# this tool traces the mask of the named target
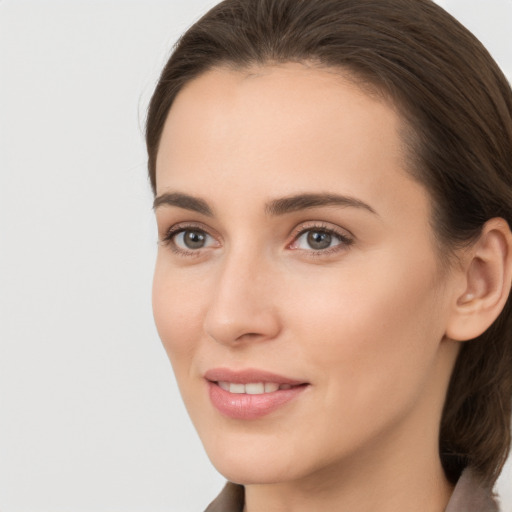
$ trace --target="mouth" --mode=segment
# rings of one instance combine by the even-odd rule
[[[221,381],[217,381],[216,384],[224,390],[234,394],[262,395],[261,394],[273,393],[280,390],[288,390],[294,387],[306,385],[307,384],[300,384],[296,386],[293,386],[289,384],[281,384],[273,382],[266,382],[246,383],[248,384]]]
[[[222,415],[234,419],[250,420],[260,418],[270,414],[301,395],[304,390],[310,386],[308,382],[303,382],[263,371],[251,369],[240,371],[235,371],[227,369],[214,369],[206,372],[204,376],[207,381],[211,403]]]

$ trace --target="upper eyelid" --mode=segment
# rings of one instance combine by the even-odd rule
[[[324,221],[307,221],[301,223],[295,227],[292,231],[291,236],[297,237],[303,233],[309,231],[317,229],[318,230],[322,230],[346,238],[355,239],[355,237],[350,230],[341,227],[334,224],[328,223]]]
[[[188,230],[194,230],[202,231],[211,236],[215,238],[219,238],[215,231],[200,222],[180,222],[173,224],[169,227],[164,230],[163,233],[164,237],[173,236],[180,232]]]
[[[304,221],[294,227],[291,232],[290,236],[299,234],[303,231],[314,229],[323,230],[336,233],[340,231],[340,234],[346,233],[351,237],[355,237],[348,229],[323,221]],[[182,221],[171,225],[170,227],[165,230],[165,233],[176,232],[181,230],[194,229],[201,230],[213,236],[212,232],[218,237],[217,231],[206,225],[201,222],[189,221]]]

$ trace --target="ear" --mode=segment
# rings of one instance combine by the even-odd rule
[[[478,240],[464,254],[462,258],[462,284],[454,295],[452,303],[452,313],[449,317],[446,333],[447,338],[458,341],[466,341],[477,337],[487,330],[497,318],[503,309],[510,293],[512,285],[512,236],[509,224],[502,218],[493,218],[486,223]]]

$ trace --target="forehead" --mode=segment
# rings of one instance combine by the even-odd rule
[[[335,191],[356,196],[362,194],[378,203],[392,204],[410,188],[420,188],[419,193],[424,195],[424,189],[413,182],[406,170],[403,145],[400,135],[402,121],[393,106],[380,97],[363,92],[350,76],[344,76],[342,71],[321,69],[301,64],[286,64],[239,71],[223,68],[211,70],[188,84],[177,96],[166,121],[157,158],[157,189],[159,194],[172,187],[197,195],[214,194],[216,185],[223,184],[222,196],[235,189],[242,197],[269,196],[269,187],[278,195],[315,191]]]
[[[301,63],[286,63],[281,65],[256,67],[246,70],[235,70],[228,68],[214,68],[185,85],[177,96],[169,113],[162,138],[163,145],[172,148],[173,142],[194,134],[198,138],[239,145],[243,140],[258,143],[261,150],[272,149],[271,139],[281,144],[286,138],[290,142],[314,138],[324,126],[324,133],[331,128],[334,137],[349,125],[354,135],[371,136],[388,134],[387,146],[399,149],[400,140],[397,136],[401,120],[389,102],[385,102],[382,94],[377,94],[375,88],[365,87],[364,93],[353,76],[343,70],[316,67]],[[338,138],[337,143],[344,144],[343,138]],[[244,128],[237,132],[238,127]],[[380,131],[385,126],[385,132]]]

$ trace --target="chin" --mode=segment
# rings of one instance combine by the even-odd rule
[[[255,484],[268,484],[281,482],[301,477],[293,454],[281,453],[273,447],[264,447],[260,444],[247,440],[242,443],[231,443],[229,447],[219,442],[212,450],[207,447],[207,453],[216,470],[228,480],[232,482],[244,485]]]
[[[219,464],[213,464],[219,473],[231,482],[243,485],[253,485],[274,484],[283,482],[287,480],[293,480],[295,475],[291,475],[273,466],[271,462],[257,466],[251,466],[244,461],[240,460],[235,462],[227,462],[223,461]]]

